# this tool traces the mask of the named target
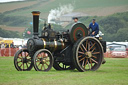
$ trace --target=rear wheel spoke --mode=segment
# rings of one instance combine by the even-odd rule
[[[90,58],[91,67],[92,69],[92,62]]]
[[[86,40],[86,47],[87,49],[88,41],[88,40]]]
[[[84,70],[86,66],[86,65],[88,61],[88,60],[87,58],[84,66]]]
[[[95,52],[93,51],[97,48],[93,48],[92,52]]]
[[[85,47],[82,43],[82,46],[87,53],[87,48],[85,48]]]
[[[87,63],[88,63],[89,69],[91,69],[90,66],[89,60]]]
[[[95,56],[91,56],[93,57],[97,59],[97,57]]]
[[[82,66],[84,66],[84,64],[85,60],[83,60]]]
[[[90,57],[91,60],[97,64],[99,63],[95,60],[91,58]]]
[[[89,50],[89,51],[94,47],[96,43],[94,43]]]
[[[87,57],[85,57],[81,59],[80,58],[79,62],[85,59]]]
[[[79,56],[77,57],[79,58],[83,56],[81,55]]]
[[[86,54],[84,52],[80,52],[80,51],[77,53],[84,54]]]
[[[80,46],[80,49],[84,52],[83,48]]]
[[[94,52],[91,54],[100,54],[100,52]]]

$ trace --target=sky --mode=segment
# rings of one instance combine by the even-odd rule
[[[23,0],[0,0],[0,3],[8,2],[17,1],[25,1]]]

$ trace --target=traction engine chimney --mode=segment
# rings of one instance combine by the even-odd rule
[[[38,29],[39,23],[39,18],[40,12],[38,11],[34,11],[32,12],[33,16],[33,32],[34,38],[38,38],[38,33],[39,35],[38,31],[39,27]]]

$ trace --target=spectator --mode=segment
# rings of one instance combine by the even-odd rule
[[[4,54],[5,46],[3,42],[2,41],[1,48],[1,53],[2,55],[1,56],[5,55]]]
[[[9,44],[7,42],[5,45],[5,48],[9,48]]]
[[[12,44],[11,43],[10,48],[15,48],[14,43],[13,41]]]
[[[3,43],[0,43],[0,47],[1,49],[1,44]]]

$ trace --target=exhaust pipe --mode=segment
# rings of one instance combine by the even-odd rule
[[[39,18],[40,12],[38,11],[34,11],[32,12],[33,16],[33,32],[34,38],[38,38],[39,33],[38,32],[39,27],[38,29],[39,23]]]

